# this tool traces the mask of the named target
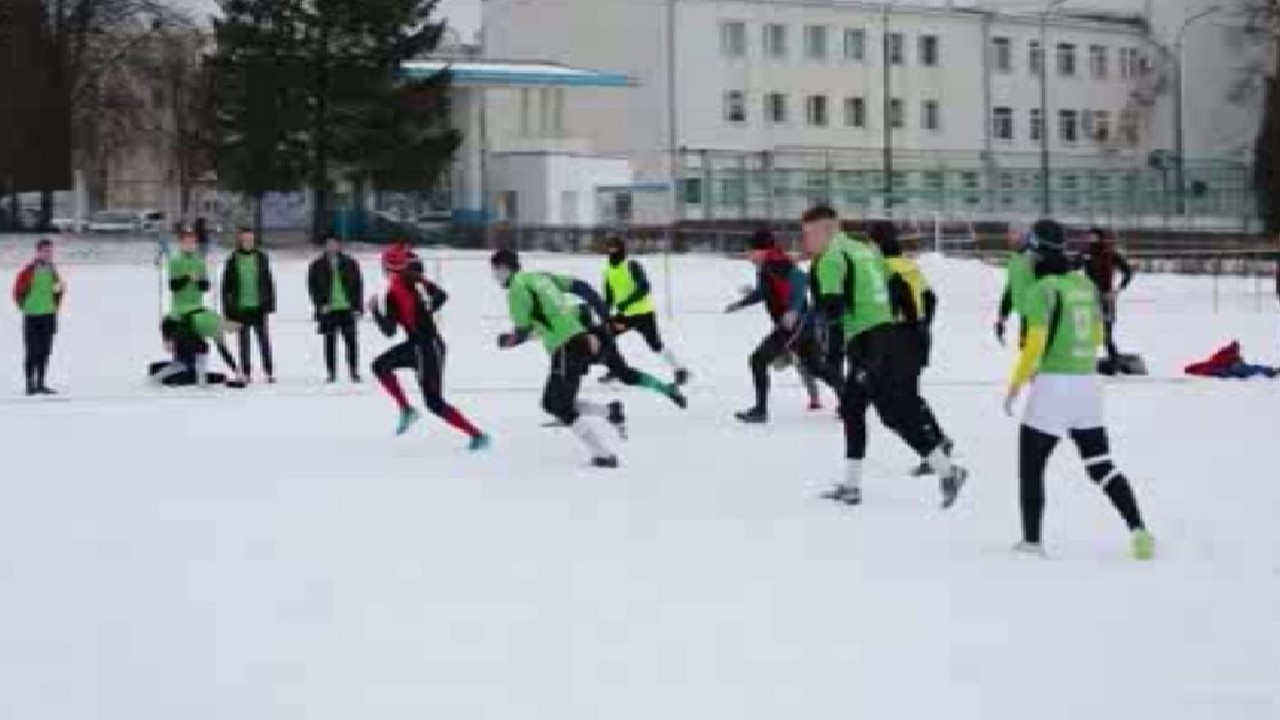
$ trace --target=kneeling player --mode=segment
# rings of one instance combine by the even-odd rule
[[[203,387],[213,384],[223,384],[232,388],[244,388],[245,384],[233,357],[223,338],[224,333],[237,332],[239,328],[233,323],[226,322],[214,312],[201,308],[190,312],[166,317],[162,323],[161,330],[166,349],[172,357],[170,361],[153,364],[149,369],[150,380],[155,384],[168,386],[193,385]],[[213,342],[232,374],[228,376],[209,372],[209,341]]]
[[[1014,404],[1028,381],[1031,388],[1020,431],[1020,500],[1024,539],[1014,550],[1043,556],[1041,529],[1044,506],[1044,473],[1050,456],[1063,436],[1070,436],[1078,448],[1088,474],[1110,500],[1130,530],[1133,556],[1143,561],[1154,558],[1155,539],[1146,531],[1131,484],[1112,461],[1108,435],[1103,419],[1101,388],[1096,372],[1096,352],[1104,337],[1098,293],[1085,275],[1073,271],[1072,262],[1064,255],[1065,231],[1060,224],[1047,220],[1037,223],[1033,235],[1036,281],[1026,292],[1025,305],[1028,335],[1006,397],[1006,411],[1012,414]]]

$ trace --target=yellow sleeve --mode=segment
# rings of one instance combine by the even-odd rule
[[[1047,341],[1047,329],[1043,327],[1033,327],[1028,332],[1022,350],[1010,381],[1010,389],[1019,389],[1028,382],[1037,370],[1046,349]]]
[[[1104,344],[1105,340],[1105,331],[1104,324],[1100,321],[1095,322],[1093,328],[1093,344],[1095,348]]]

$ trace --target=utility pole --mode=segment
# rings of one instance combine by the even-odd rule
[[[1176,36],[1174,46],[1175,79],[1174,96],[1175,184],[1177,214],[1183,215],[1187,214],[1185,164],[1185,131],[1184,108],[1185,87],[1184,78],[1185,44],[1186,34],[1192,25],[1219,12],[1222,7],[1215,5],[1185,19]]]
[[[1053,212],[1051,178],[1050,127],[1048,93],[1048,68],[1050,56],[1048,38],[1048,20],[1053,11],[1071,0],[1053,0],[1043,10],[1040,17],[1039,81],[1040,85],[1040,144],[1041,160],[1040,164],[1041,182],[1041,217],[1050,218]]]
[[[884,177],[884,199],[886,216],[892,217],[894,213],[894,193],[893,136],[891,104],[892,100],[892,57],[890,43],[890,12],[895,3],[886,1],[882,9],[882,55],[883,75],[882,86],[883,138],[883,153],[882,162]]]

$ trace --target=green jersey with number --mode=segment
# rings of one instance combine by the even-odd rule
[[[1008,290],[1012,309],[1019,314],[1024,316],[1027,314],[1026,297],[1029,290],[1036,282],[1031,255],[1027,252],[1021,251],[1010,256],[1006,269]]]
[[[1046,347],[1037,371],[1048,374],[1085,375],[1096,373],[1097,329],[1101,320],[1099,301],[1095,285],[1081,273],[1073,272],[1062,275],[1050,275],[1036,282],[1028,289],[1025,297],[1026,317],[1030,329],[1041,328],[1046,331]]]
[[[172,292],[171,305],[171,316],[179,317],[203,307],[203,298],[205,291],[200,288],[198,283],[208,280],[208,272],[204,259],[196,253],[180,253],[168,264],[168,274],[171,281],[183,278],[190,280],[180,289]]]
[[[819,300],[825,296],[838,295],[844,297],[844,310],[841,317],[841,324],[846,342],[871,329],[892,322],[892,312],[887,284],[888,273],[884,258],[879,251],[868,243],[855,240],[840,232],[813,264],[812,273]]]
[[[578,318],[578,313],[558,285],[556,279],[547,274],[530,272],[518,272],[511,279],[508,289],[508,303],[511,319],[517,330],[534,332],[540,337],[549,353],[554,353],[572,338],[584,332],[584,328]]]

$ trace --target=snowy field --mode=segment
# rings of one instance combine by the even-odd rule
[[[808,413],[793,375],[778,376],[771,427],[740,427],[730,416],[751,401],[745,356],[765,329],[762,312],[718,313],[752,275],[746,262],[698,257],[672,260],[670,340],[696,374],[688,413],[646,394],[625,394],[634,420],[619,472],[589,471],[582,448],[563,430],[544,428],[537,402],[547,359],[538,346],[499,353],[493,337],[506,327],[503,300],[480,255],[434,256],[428,267],[453,295],[443,323],[451,351],[448,378],[454,401],[496,437],[491,453],[471,456],[454,431],[428,418],[410,437],[394,438],[392,404],[372,385],[327,387],[303,283],[304,259],[277,257],[281,310],[274,323],[280,383],[239,392],[159,391],[145,385],[141,369],[159,356],[157,276],[143,248],[78,249],[63,269],[70,289],[50,382],[65,394],[49,401],[20,398],[20,318],[0,312],[0,448],[0,718],[7,720],[307,720],[484,719],[611,720],[703,719],[1276,720],[1280,715],[1280,484],[1273,453],[1280,433],[1280,384],[1182,380],[1178,369],[1235,337],[1257,362],[1280,361],[1280,307],[1253,280],[1224,282],[1215,313],[1210,280],[1141,276],[1123,304],[1122,344],[1145,354],[1155,376],[1111,384],[1108,407],[1119,462],[1134,481],[1161,553],[1156,563],[1134,564],[1119,520],[1064,447],[1051,470],[1046,536],[1051,560],[1017,559],[1007,551],[1017,537],[1014,422],[1001,413],[1002,383],[1012,358],[990,338],[1000,276],[978,263],[929,258],[924,263],[943,299],[936,357],[927,392],[974,474],[967,493],[953,512],[940,513],[935,482],[910,478],[908,451],[877,429],[872,438],[866,505],[854,512],[814,498],[840,469],[841,433],[830,412]],[[538,256],[526,264],[598,278],[599,259]],[[0,248],[6,283],[28,249]],[[385,343],[366,322],[362,338],[366,364]],[[657,371],[662,364],[629,338],[631,361]],[[648,264],[663,291],[663,261]]]

